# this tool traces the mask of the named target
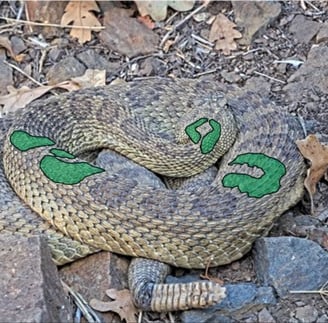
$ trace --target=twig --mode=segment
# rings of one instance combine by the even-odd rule
[[[328,289],[324,289],[327,287],[328,287],[328,281],[326,281],[322,287],[318,290],[311,291],[303,290],[295,291],[297,290],[290,291],[290,293],[297,294],[319,294],[322,298],[324,302],[328,305],[328,302],[325,296],[328,296]]]
[[[267,78],[274,81],[278,82],[282,84],[286,84],[286,82],[279,79],[277,79],[268,75],[255,71],[253,73]]]
[[[77,307],[80,309],[88,323],[101,323],[101,321],[95,311],[91,309],[91,308],[79,293],[73,290],[63,281],[61,281],[64,288],[72,297]]]
[[[17,71],[22,74],[33,82],[39,86],[44,86],[43,84],[39,82],[29,75],[22,70],[18,67],[4,60],[3,63],[4,63],[9,66],[16,70]]]
[[[197,77],[198,77],[214,73],[219,69],[215,68],[214,69],[205,71],[203,72],[197,73],[192,76],[196,78]]]
[[[162,48],[164,44],[171,35],[179,28],[191,18],[197,13],[202,10],[208,6],[209,2],[204,2],[203,4],[194,10],[182,20],[174,26],[172,28],[169,32],[165,35],[160,43],[159,47]]]
[[[80,29],[84,29],[96,31],[105,29],[105,27],[103,26],[93,26],[95,27],[86,26],[66,25],[55,24],[49,23],[41,23],[23,20],[18,20],[1,16],[0,15],[0,19],[3,19],[10,22],[14,22],[18,24],[20,24],[20,23],[34,26],[51,27],[63,28]]]

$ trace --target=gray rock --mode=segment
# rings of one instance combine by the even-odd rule
[[[289,30],[290,32],[299,42],[304,43],[308,43],[312,40],[319,30],[321,25],[320,23],[310,20],[306,19],[306,17],[302,15],[297,15],[293,20],[290,26]]]
[[[243,36],[238,42],[244,45],[248,45],[252,42],[253,37],[265,29],[268,24],[273,22],[279,15],[281,11],[281,5],[276,1],[232,1],[232,4],[235,16],[237,25],[244,28]]]
[[[112,72],[116,69],[120,67],[120,63],[112,62],[110,62],[104,57],[95,52],[96,51],[92,49],[88,49],[78,54],[77,57],[81,62],[83,62],[85,66],[90,69],[96,69],[105,70],[108,72]]]
[[[320,91],[324,94],[328,94],[328,76],[327,78],[328,62],[327,58],[328,56],[328,46],[318,46],[316,47],[312,47],[309,53],[306,61],[288,80],[288,84],[284,88],[284,90],[287,94],[290,101],[301,101],[302,97],[305,93],[313,92],[314,87]]]
[[[272,316],[270,312],[265,308],[263,308],[258,314],[258,322],[261,323],[274,323],[276,322],[274,318]]]
[[[63,81],[65,81],[73,77],[75,77],[83,75],[86,69],[85,66],[76,59],[73,57],[66,57],[59,62],[52,66],[49,70],[46,76],[47,79],[50,85],[59,83]]]
[[[181,314],[181,320],[186,323],[193,322],[234,322],[231,318],[231,316],[239,316],[251,310],[259,310],[265,306],[275,304],[276,300],[272,288],[268,287],[258,287],[252,283],[243,283],[239,284],[225,284],[227,297],[220,303],[207,309],[186,311]]]
[[[4,63],[3,62],[6,58],[5,50],[1,49],[0,50],[0,76],[1,74],[0,81],[0,95],[3,95],[8,94],[7,88],[8,87],[6,86],[13,85],[13,73],[12,68]]]
[[[328,22],[326,22],[322,24],[319,25],[321,26],[319,31],[316,37],[316,40],[318,43],[323,42],[328,40]]]
[[[24,42],[21,37],[14,36],[10,38],[10,40],[12,47],[13,50],[16,55],[24,51],[28,47],[26,47]]]
[[[297,308],[296,311],[295,316],[300,322],[305,323],[309,323],[316,322],[316,321],[318,317],[318,312],[314,307],[310,305],[305,305],[307,306]]]
[[[66,297],[59,279],[57,269],[51,258],[50,251],[44,237],[36,236],[27,238],[20,236],[15,236],[7,234],[0,234],[0,270],[1,274],[0,287],[1,292],[0,303],[0,322],[72,322],[72,310]]]
[[[328,279],[328,253],[317,244],[312,241],[300,238],[290,237],[277,237],[275,238],[262,238],[257,240],[253,248],[254,264],[258,280],[261,284],[270,285],[274,287],[279,296],[283,297],[288,294],[290,290],[315,290],[321,287]]]

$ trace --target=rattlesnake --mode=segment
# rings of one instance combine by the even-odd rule
[[[229,263],[243,256],[250,248],[256,238],[267,233],[275,219],[299,200],[303,194],[304,162],[294,142],[303,137],[302,129],[298,122],[281,108],[253,93],[225,92],[222,86],[206,81],[156,79],[82,90],[33,103],[22,113],[15,117],[5,139],[3,151],[6,177],[18,196],[46,221],[24,219],[25,205],[22,212],[15,211],[8,201],[13,197],[8,195],[0,210],[1,231],[42,231],[48,235],[54,258],[60,263],[80,257],[97,249],[107,250],[126,255],[152,259],[175,266],[189,268],[203,268],[208,264],[215,266]],[[229,150],[221,160],[218,174],[210,185],[188,190],[170,190],[137,184],[133,178],[123,179],[73,157],[98,148],[111,148],[162,175],[182,177],[198,173],[217,161],[220,155]],[[66,175],[58,174],[61,166],[75,163],[91,166],[90,172],[77,179],[67,179],[73,170],[69,167]],[[4,178],[0,176],[0,185],[9,185]]]

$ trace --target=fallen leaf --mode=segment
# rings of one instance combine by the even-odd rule
[[[138,314],[138,311],[133,302],[131,294],[128,289],[121,290],[119,291],[115,289],[110,289],[105,292],[113,301],[105,302],[95,299],[90,300],[90,306],[96,310],[100,312],[106,312],[111,311],[116,313],[120,316],[121,320],[125,320],[128,323],[132,323],[137,322],[136,318]]]
[[[45,86],[34,88],[30,88],[26,86],[20,87],[22,88],[17,89],[11,86],[7,87],[9,94],[4,95],[0,97],[0,105],[4,105],[0,110],[0,114],[4,115],[10,112],[14,112],[24,107],[31,102],[37,99],[46,93],[54,88],[59,87],[71,91],[79,89],[77,85],[72,82],[64,82],[51,86]]]
[[[70,79],[80,88],[85,88],[105,85],[106,79],[106,71],[104,70],[91,69],[87,69],[85,73],[81,76],[75,77]]]
[[[209,36],[209,40],[212,42],[216,41],[215,50],[222,50],[224,55],[230,55],[231,51],[237,49],[237,44],[234,40],[242,37],[242,35],[239,31],[235,30],[236,24],[235,24],[222,14],[220,12],[217,16],[212,25]]]
[[[90,29],[78,28],[71,28],[70,35],[77,38],[81,44],[91,40],[91,31],[93,27],[97,27],[101,26],[100,22],[97,19],[93,12],[100,12],[99,7],[95,1],[76,1],[72,0],[66,6],[64,15],[62,16],[61,23],[63,26],[71,24],[75,26],[91,27]],[[98,29],[94,31],[99,31]]]
[[[156,21],[160,21],[165,19],[167,14],[167,7],[170,7],[177,11],[187,11],[193,8],[195,1],[193,0],[178,0],[180,1],[173,0],[169,0],[165,1],[165,0],[160,1],[148,0],[135,0],[138,10],[141,16],[145,16],[149,15],[152,19]]]
[[[63,15],[66,5],[66,1],[53,1],[33,0],[24,1],[25,14],[28,21],[37,22],[41,22],[45,24],[42,26],[25,25],[25,32],[33,33],[37,35],[41,33],[45,36],[45,38],[49,39],[55,36],[60,37],[61,29],[50,25],[60,23],[61,18]]]
[[[321,178],[327,173],[328,167],[328,146],[321,144],[317,137],[311,134],[302,140],[297,140],[296,144],[302,155],[311,162],[311,166],[307,171],[307,175],[304,182],[304,186],[309,193],[311,201],[311,213],[313,213],[313,196],[316,192],[316,187]]]
[[[155,28],[155,24],[153,20],[151,19],[149,15],[145,16],[139,16],[138,15],[137,20],[143,24],[148,28],[150,29],[154,29]]]
[[[13,50],[12,47],[10,40],[9,41],[8,37],[2,36],[0,36],[0,47],[2,47],[6,49],[8,53],[15,61],[20,62],[24,59],[25,55],[24,54],[16,55]]]

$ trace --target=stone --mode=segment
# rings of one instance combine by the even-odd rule
[[[274,318],[272,316],[270,312],[265,308],[263,308],[258,314],[258,323],[274,323],[276,322]]]
[[[77,57],[88,69],[93,69],[106,70],[106,72],[112,72],[116,69],[120,67],[120,63],[118,62],[110,62],[104,57],[98,54],[95,50],[91,49],[88,49],[78,54]]]
[[[324,42],[324,41],[328,41],[328,22],[324,22],[324,23],[319,26],[321,26],[319,31],[316,37],[316,39],[317,43]]]
[[[327,58],[328,56],[328,46],[316,46],[312,47],[304,64],[288,79],[288,83],[283,89],[286,93],[289,101],[301,101],[303,96],[307,93],[312,93],[315,86],[317,94],[320,90],[324,94],[328,94],[328,76],[327,78],[328,62]]]
[[[23,40],[22,39],[22,38],[15,36],[14,36],[10,38],[10,40],[12,47],[13,51],[16,55],[22,52],[27,49]]]
[[[122,8],[113,8],[105,12],[104,17],[104,22],[105,30],[103,30],[99,33],[99,37],[104,44],[106,46],[112,50],[118,52],[131,58],[138,55],[143,55],[155,52],[159,41],[159,36],[145,26],[134,18],[130,17],[131,13],[130,11]]]
[[[50,86],[51,85],[56,84],[70,79],[70,78],[79,76],[83,75],[86,69],[86,67],[76,59],[73,57],[66,57],[51,67],[48,72],[46,76]]]
[[[318,317],[318,312],[314,307],[310,305],[305,305],[307,306],[297,308],[295,313],[295,317],[299,320],[299,322],[305,323],[309,323],[316,322]]]
[[[40,236],[27,237],[5,234],[0,234],[0,270],[1,274],[0,287],[1,292],[0,303],[0,322],[73,322],[73,311],[60,282],[56,266],[52,260],[49,248],[44,237]]]
[[[113,254],[109,252],[101,252],[89,256],[83,259],[78,260],[70,264],[63,266],[59,271],[60,278],[73,290],[79,293],[88,304],[93,299],[104,301],[110,301],[105,290],[112,289],[117,289],[119,290],[128,288],[127,277],[127,273],[129,261],[124,257]],[[101,317],[103,317],[106,322],[120,322],[119,317],[115,314],[110,312],[106,313],[96,313]]]
[[[309,43],[315,36],[318,32],[320,28],[321,24],[317,22],[310,20],[309,20],[303,15],[296,15],[291,24],[289,28],[289,32],[293,35],[292,36],[296,38],[298,42],[305,43]]]
[[[0,76],[1,74],[0,81],[0,95],[4,95],[8,94],[7,87],[8,86],[13,85],[13,73],[12,68],[4,63],[3,62],[6,58],[5,50],[4,49],[0,49]]]
[[[292,290],[318,290],[328,279],[328,253],[317,244],[310,240],[293,237],[272,237],[270,238],[261,238],[256,241],[253,248],[254,266],[259,283],[266,285],[273,286],[279,296],[284,297]]]
[[[268,24],[272,23],[276,20],[279,15],[281,11],[281,5],[276,1],[231,1],[235,16],[235,20],[238,26],[244,28],[243,37],[237,42],[243,45],[250,45],[254,37],[260,33],[266,28]]]
[[[276,299],[272,288],[268,287],[259,287],[252,283],[241,283],[237,284],[225,284],[227,297],[220,303],[206,309],[185,311],[181,315],[182,322],[219,322],[224,321],[230,322],[231,316],[239,316],[244,313],[250,311],[259,310],[268,305],[276,304]],[[190,279],[184,276],[184,282],[186,282]],[[181,278],[178,280],[174,279],[173,281],[177,282],[177,281],[181,282]],[[172,282],[172,278],[170,278],[170,282]]]

